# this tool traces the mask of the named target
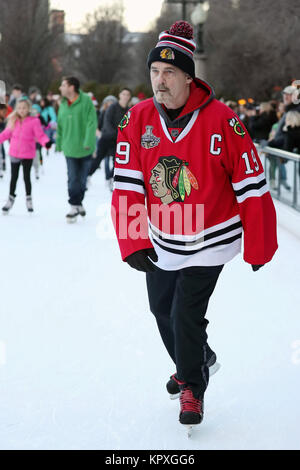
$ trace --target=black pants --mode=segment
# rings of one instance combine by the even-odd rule
[[[176,365],[178,379],[189,384],[203,396],[208,384],[209,372],[206,362],[213,353],[208,345],[206,329],[209,322],[205,318],[209,299],[214,290],[218,278],[223,268],[222,264],[221,266],[185,268],[177,271],[166,271],[159,269],[152,273],[147,273],[146,277],[150,309],[155,316],[161,337],[168,352]]]
[[[114,140],[101,137],[99,140],[97,145],[96,158],[92,159],[91,168],[90,166],[89,176],[92,176],[98,168],[103,159],[108,156],[114,156],[115,154],[116,147],[116,143]]]
[[[15,196],[15,192],[18,178],[19,174],[19,170],[21,165],[23,166],[23,173],[25,185],[26,195],[29,196],[31,195],[31,186],[30,173],[33,160],[31,159],[24,159],[17,162],[11,162],[11,173],[10,190],[10,194],[11,196]]]

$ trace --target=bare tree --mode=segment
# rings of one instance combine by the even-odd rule
[[[167,30],[176,21],[181,19],[181,8],[177,5],[164,3],[159,17],[154,21],[152,26],[148,32],[144,36],[142,40],[136,46],[134,67],[135,69],[135,76],[139,78],[139,83],[144,83],[148,86],[150,86],[150,82],[149,71],[147,67],[147,58],[150,50],[154,48],[158,41],[158,37],[161,32]]]
[[[0,50],[2,73],[5,80],[9,83],[18,82],[22,83],[26,90],[32,84],[40,87],[44,92],[55,74],[52,61],[53,57],[52,51],[54,43],[58,41],[58,34],[49,30],[49,9],[48,0],[8,0],[0,0],[0,9],[1,13],[0,22],[1,39],[0,46]]]
[[[123,20],[123,16],[124,10],[122,2],[118,1],[112,5],[101,6],[92,14],[87,15],[85,23],[83,26],[84,33],[79,48],[80,52],[80,56],[78,60],[78,65],[84,75],[86,80],[94,80],[100,83],[114,83],[118,78],[119,71],[126,64],[126,55],[124,58],[124,47],[123,40],[126,30]]]
[[[299,57],[300,47],[298,39],[300,28],[300,3],[296,0],[265,0],[261,2],[254,0],[239,0],[234,2],[230,0],[211,0],[208,20],[205,26],[206,33],[205,38],[206,49],[208,56],[208,64],[209,80],[214,86],[218,95],[223,95],[227,98],[252,97],[261,100],[270,98],[274,86],[285,86],[294,78],[300,77],[300,67],[296,57]]]

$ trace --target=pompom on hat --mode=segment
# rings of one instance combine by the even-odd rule
[[[169,31],[163,31],[159,36],[159,40],[155,48],[151,50],[148,56],[147,63],[149,69],[153,62],[159,61],[171,64],[179,68],[193,78],[195,78],[195,67],[193,55],[196,48],[196,44],[193,39],[193,27],[187,22],[182,20],[176,22],[170,27]]]

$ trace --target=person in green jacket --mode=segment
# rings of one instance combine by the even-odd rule
[[[68,187],[70,210],[66,216],[68,222],[72,222],[76,221],[78,215],[85,216],[86,212],[82,204],[86,188],[87,177],[89,172],[92,156],[96,146],[96,140],[97,118],[95,109],[91,99],[88,95],[80,90],[80,81],[75,77],[63,77],[60,89],[62,100],[58,114],[56,144],[56,150],[63,152],[66,158],[68,175]]]

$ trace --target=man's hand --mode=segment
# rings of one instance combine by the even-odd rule
[[[49,140],[45,145],[46,148],[49,149],[51,148],[52,144],[53,143]]]
[[[252,265],[252,269],[254,272],[258,270],[263,266],[265,265]]]
[[[139,271],[146,272],[151,272],[155,271],[155,267],[151,261],[150,260],[150,259],[155,262],[158,260],[158,257],[154,249],[155,248],[147,248],[149,249],[145,249],[139,250],[135,252],[128,256],[125,260],[131,267]]]

